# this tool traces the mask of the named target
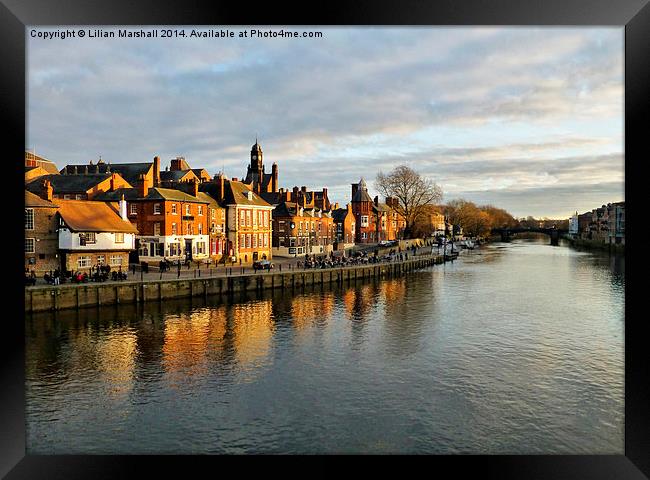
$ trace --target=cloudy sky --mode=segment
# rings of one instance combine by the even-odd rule
[[[623,28],[311,28],[289,27],[293,31],[323,31],[323,38],[156,38],[152,39],[32,38],[28,27],[28,135],[26,147],[54,161],[59,166],[102,158],[113,163],[149,161],[160,154],[164,166],[180,154],[194,167],[205,167],[211,175],[223,169],[228,177],[243,177],[256,134],[263,149],[268,172],[273,161],[279,164],[280,186],[328,187],[331,201],[349,202],[351,183],[364,176],[374,197],[374,176],[404,163],[436,181],[444,190],[444,202],[458,197],[504,208],[516,216],[564,217],[624,198],[623,113]]]

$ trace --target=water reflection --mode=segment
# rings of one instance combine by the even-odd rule
[[[26,320],[28,452],[33,453],[252,453],[383,453],[621,453],[623,444],[623,356],[624,258],[549,246],[543,239],[492,245],[467,254],[460,260],[387,281],[357,281],[348,285],[238,295],[236,299],[215,297],[37,314]]]

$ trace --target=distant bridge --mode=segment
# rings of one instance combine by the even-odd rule
[[[511,236],[520,233],[540,233],[548,235],[550,237],[551,245],[557,246],[559,243],[559,238],[563,235],[567,234],[568,230],[564,229],[550,228],[545,228],[541,227],[537,228],[533,227],[515,227],[513,228],[493,228],[491,231],[493,235],[500,235],[503,242],[510,241]]]

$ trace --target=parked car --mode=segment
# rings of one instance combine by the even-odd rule
[[[253,263],[253,266],[254,270],[270,270],[274,268],[274,264],[267,260],[261,260]]]

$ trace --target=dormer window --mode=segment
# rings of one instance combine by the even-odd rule
[[[253,196],[253,192],[251,191],[249,191],[245,194],[247,195],[247,199],[250,201],[252,201],[254,197]]]

